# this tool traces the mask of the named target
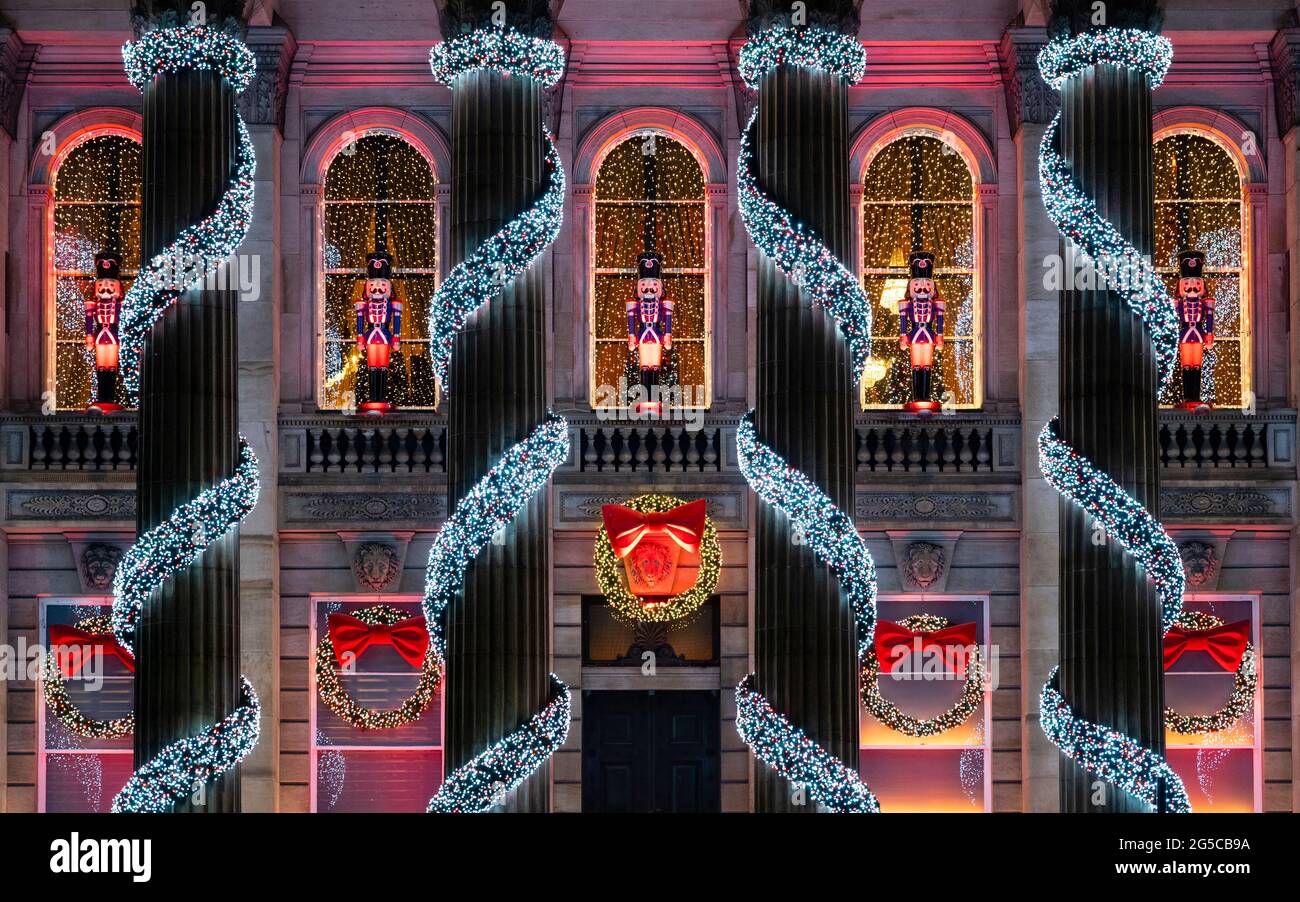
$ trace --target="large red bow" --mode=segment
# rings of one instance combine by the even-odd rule
[[[335,613],[328,615],[328,628],[336,660],[340,667],[345,666],[350,661],[355,661],[370,645],[391,645],[401,657],[413,666],[422,668],[429,644],[429,637],[423,617],[414,617],[401,620],[393,624],[369,624],[348,614]]]
[[[700,499],[679,506],[669,511],[642,513],[623,506],[610,504],[602,506],[602,517],[612,546],[617,558],[625,558],[645,536],[657,534],[665,535],[687,552],[693,554],[698,553],[705,528],[706,512],[706,499]]]
[[[955,625],[931,632],[911,630],[895,622],[883,620],[877,624],[875,634],[875,648],[880,671],[889,672],[907,655],[895,655],[895,648],[901,646],[914,653],[918,647],[922,650],[933,648],[940,650],[947,668],[958,674],[966,668],[966,649],[975,645],[977,624],[973,622]]]
[[[133,655],[117,641],[113,634],[94,634],[70,625],[55,624],[49,627],[50,644],[53,649],[63,649],[55,653],[61,673],[68,679],[80,673],[89,659],[96,655],[116,657],[132,673],[135,669]]]
[[[1239,667],[1249,640],[1250,620],[1241,620],[1202,630],[1191,630],[1175,625],[1165,636],[1163,642],[1164,668],[1168,670],[1186,651],[1205,651],[1226,671],[1235,672]]]

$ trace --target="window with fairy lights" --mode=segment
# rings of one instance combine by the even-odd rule
[[[1243,197],[1244,164],[1235,151],[1212,132],[1181,129],[1157,136],[1154,150],[1156,267],[1164,281],[1172,303],[1178,288],[1178,253],[1184,250],[1200,250],[1206,254],[1206,293],[1214,298],[1214,345],[1204,353],[1201,397],[1219,407],[1236,408],[1248,406],[1251,389],[1250,342],[1249,208]],[[1181,387],[1176,378],[1159,400],[1165,406],[1182,401]]]
[[[133,711],[134,676],[112,643],[98,645],[110,630],[112,598],[108,597],[41,598],[39,626],[42,647],[58,653],[54,657],[65,662],[55,686],[44,672],[36,701],[39,748],[37,775],[38,811],[108,813],[116,793],[125,785],[133,770],[133,739],[129,730],[106,729],[122,723]],[[96,649],[89,654],[70,657],[69,647]]]
[[[1258,596],[1190,594],[1185,597],[1184,612],[1178,626],[1164,637],[1164,674],[1166,758],[1184,782],[1194,813],[1237,813],[1262,811],[1262,736],[1263,660]],[[1188,565],[1196,566],[1195,544]]]
[[[361,728],[343,717],[323,699],[315,655],[322,638],[328,635],[330,614],[358,615],[381,604],[395,610],[395,618],[423,618],[421,599],[384,596],[351,596],[312,599],[310,670],[312,674],[310,798],[312,812],[329,813],[378,812],[424,812],[443,778],[443,685],[438,688],[421,713],[396,726],[371,729]],[[422,673],[394,644],[378,641],[351,655],[344,654],[350,665],[334,668],[338,690],[358,706],[373,712],[402,710],[419,691]]]
[[[343,146],[329,162],[324,184],[321,246],[323,250],[323,296],[320,336],[322,361],[318,397],[322,410],[354,409],[368,399],[363,353],[356,345],[354,302],[362,295],[367,254],[383,249],[393,256],[393,296],[404,304],[399,348],[392,353],[388,381],[389,400],[399,409],[435,408],[439,391],[430,361],[428,317],[438,278],[436,175],[430,157],[405,138],[386,132],[373,132]]]
[[[997,683],[988,646],[988,597],[924,595],[879,597],[875,666],[869,659],[863,675],[864,682],[875,679],[875,697],[865,690],[860,708],[860,774],[878,798],[886,812],[977,813],[991,811],[991,687]]]
[[[709,288],[710,246],[708,207],[704,170],[697,152],[681,140],[649,130],[615,144],[597,164],[591,237],[593,264],[589,314],[591,402],[594,407],[626,407],[627,392],[619,387],[641,385],[636,354],[628,350],[626,302],[635,296],[638,255],[646,249],[646,222],[651,217],[655,248],[663,256],[664,296],[674,302],[672,344],[659,384],[670,389],[663,397],[667,406],[680,409],[708,408],[710,401],[709,338],[711,327]],[[646,172],[653,154],[654,199],[649,199]]]
[[[94,352],[85,345],[85,300],[94,294],[94,259],[97,253],[114,251],[122,255],[123,292],[128,290],[140,261],[141,147],[138,140],[122,134],[92,134],[69,149],[54,171],[50,274],[53,303],[48,329],[50,370],[48,374],[57,410],[84,410],[93,399],[96,379]],[[126,403],[123,385],[119,379],[117,403]]]
[[[931,397],[951,408],[977,408],[982,402],[980,355],[980,256],[977,244],[978,216],[973,169],[955,137],[918,128],[877,145],[868,155],[863,177],[861,281],[872,304],[873,337],[860,391],[863,409],[893,409],[910,400],[911,370],[909,352],[899,346],[899,302],[907,295],[910,253],[922,251],[934,253],[937,293],[946,303],[943,347],[935,352]]]

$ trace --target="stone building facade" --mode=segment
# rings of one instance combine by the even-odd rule
[[[575,691],[574,727],[547,775],[554,811],[604,805],[591,788],[600,768],[629,768],[637,785],[666,780],[600,746],[589,713],[642,719],[665,695],[675,716],[702,709],[711,722],[694,753],[706,808],[753,810],[755,763],[735,732],[732,688],[753,666],[752,495],[737,467],[734,433],[755,392],[756,255],[737,214],[735,161],[752,98],[736,72],[745,19],[736,0],[655,4],[569,0],[554,4],[569,67],[545,106],[569,180],[563,230],[540,264],[547,294],[549,399],[569,419],[573,452],[549,486],[551,666]],[[977,733],[962,748],[919,750],[863,726],[864,762],[887,787],[914,755],[953,753],[952,787],[938,800],[893,789],[912,810],[1049,811],[1057,809],[1058,754],[1037,729],[1037,693],[1057,657],[1059,500],[1036,468],[1037,435],[1060,401],[1058,292],[1044,265],[1061,247],[1040,200],[1037,148],[1057,105],[1034,62],[1046,39],[1044,4],[1034,0],[935,0],[921,19],[896,4],[866,0],[861,11],[868,75],[849,91],[853,269],[863,269],[870,166],[897,139],[932,139],[954,152],[969,176],[970,393],[930,419],[909,418],[887,403],[856,414],[856,521],[877,563],[885,617],[959,606],[977,621],[998,666]],[[257,153],[256,220],[240,256],[258,261],[239,309],[239,425],[263,463],[262,501],[239,531],[242,671],[263,691],[264,738],[239,772],[246,811],[325,811],[348,795],[339,760],[365,774],[365,752],[324,734],[311,661],[328,605],[419,601],[430,543],[447,511],[446,416],[414,403],[380,420],[358,417],[327,397],[329,244],[330,166],[357,141],[387,135],[415,148],[433,173],[428,212],[437,224],[434,280],[448,269],[451,93],[430,76],[427,51],[440,37],[431,4],[392,0],[366,7],[282,0],[252,4],[248,41],[258,57],[257,80],[240,101]],[[1261,665],[1255,728],[1240,744],[1241,770],[1218,770],[1237,808],[1295,811],[1297,709],[1291,692],[1300,651],[1291,623],[1300,599],[1296,411],[1300,398],[1300,101],[1300,19],[1291,0],[1169,0],[1164,30],[1177,53],[1170,77],[1155,94],[1155,134],[1211,140],[1239,169],[1239,396],[1207,413],[1160,410],[1161,514],[1188,562],[1193,599],[1249,618]],[[0,215],[4,301],[0,353],[0,635],[9,646],[44,644],[52,606],[102,602],[135,525],[134,416],[90,417],[60,393],[55,231],[58,168],[88,139],[140,135],[140,96],[124,77],[119,49],[131,32],[122,4],[84,2],[77,13],[0,1]],[[707,407],[664,422],[635,421],[597,409],[600,168],[620,144],[652,133],[690,150],[702,188],[694,233],[703,237],[701,355]],[[644,669],[592,657],[601,606],[591,558],[602,505],[653,492],[706,500],[723,552],[712,635],[697,624],[698,665]],[[21,676],[0,683],[0,811],[34,811],[74,805],[37,684]],[[437,770],[440,730],[431,727],[412,751],[377,744],[368,754],[416,757],[415,771]],[[974,783],[958,772],[974,754]],[[102,785],[117,772],[101,762]]]

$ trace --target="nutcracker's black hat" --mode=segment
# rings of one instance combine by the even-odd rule
[[[1204,278],[1205,262],[1206,256],[1204,252],[1193,250],[1188,250],[1180,253],[1178,257],[1180,278]]]
[[[391,279],[391,271],[393,263],[393,257],[384,251],[368,254],[367,261],[367,279]]]
[[[122,261],[118,254],[111,252],[104,252],[96,255],[95,260],[95,278],[121,280],[120,272]]]
[[[927,252],[918,252],[912,254],[909,259],[910,279],[935,279],[935,255]]]
[[[638,279],[663,279],[663,273],[662,258],[657,252],[652,251],[643,253],[638,256]]]

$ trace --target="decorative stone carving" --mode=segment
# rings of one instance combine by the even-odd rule
[[[858,491],[856,498],[855,512],[857,519],[867,521],[920,521],[929,523],[939,521],[994,521],[1007,523],[1015,521],[1014,495],[1011,491],[967,492],[868,492]]]
[[[24,48],[15,31],[11,29],[0,27],[0,127],[12,138],[16,133],[18,111],[24,91],[27,77],[27,66],[23,64]]]
[[[602,492],[590,488],[574,489],[564,487],[559,490],[557,502],[553,507],[555,525],[560,528],[572,528],[599,525],[602,506],[606,504],[623,504],[637,496],[638,492]],[[747,508],[744,502],[745,491],[701,491],[674,485],[655,483],[652,490],[680,497],[684,501],[706,499],[710,517],[720,526],[731,528],[744,528]]]
[[[10,520],[55,520],[134,521],[136,514],[136,495],[134,491],[98,491],[88,490],[38,491],[12,490],[6,496],[6,517]]]
[[[1200,541],[1193,540],[1184,542],[1178,547],[1189,587],[1206,587],[1216,582],[1220,564],[1218,551],[1213,545]]]
[[[1240,487],[1223,486],[1197,489],[1166,489],[1161,492],[1161,517],[1179,517],[1184,518],[1209,517],[1271,520],[1290,517],[1292,505],[1290,488],[1264,488],[1253,490]]]
[[[290,494],[285,497],[285,521],[297,523],[344,522],[412,522],[424,525],[445,518],[446,496],[441,493],[333,493]]]
[[[238,99],[239,111],[248,124],[273,125],[283,131],[285,106],[290,66],[296,47],[292,34],[284,27],[249,27],[246,42],[256,57],[256,73],[251,84]]]
[[[1000,50],[1004,90],[1012,135],[1016,134],[1023,123],[1048,124],[1059,110],[1059,94],[1047,85],[1041,76],[1038,66],[1038,55],[1046,43],[1046,30],[1042,28],[1014,28],[1005,33]]]
[[[80,557],[80,564],[84,586],[97,591],[111,591],[113,585],[117,567],[122,555],[121,549],[115,546],[101,543],[94,543],[85,547]]]
[[[396,548],[391,545],[374,542],[366,542],[359,546],[354,556],[352,565],[355,576],[359,583],[376,592],[380,592],[388,588],[399,578],[401,571],[401,559]]]
[[[925,590],[942,578],[946,568],[946,554],[942,547],[931,542],[919,541],[910,543],[907,547],[901,565],[901,569],[904,580],[913,587]]]

